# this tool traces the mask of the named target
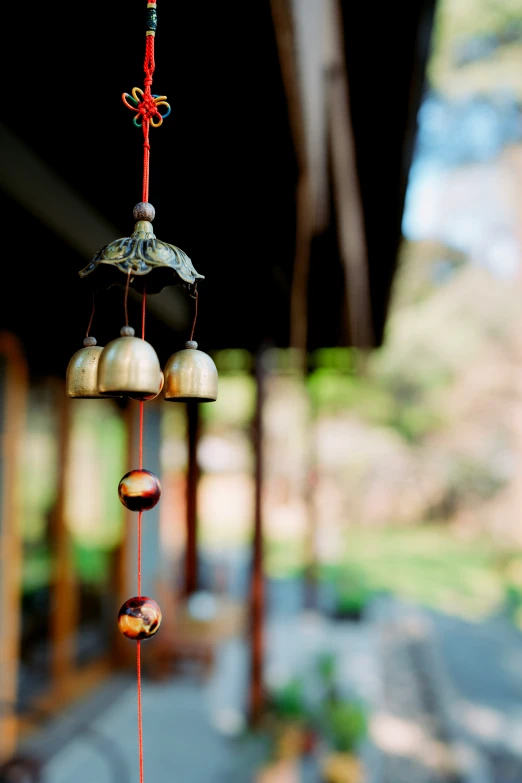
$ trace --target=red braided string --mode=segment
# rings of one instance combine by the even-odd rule
[[[149,174],[150,154],[149,131],[149,119],[143,118],[144,147],[143,180],[142,191],[142,202],[148,202],[149,196]]]
[[[137,699],[138,721],[139,763],[139,783],[143,783],[144,776],[143,765],[143,746],[142,713],[141,678],[141,652],[140,641],[137,641]],[[139,597],[141,597],[141,584],[142,536],[142,511],[138,512],[137,529],[137,592]],[[139,417],[139,469],[143,469],[143,444],[144,422],[144,403],[140,400]],[[146,289],[144,287],[142,299],[142,339],[145,340],[146,293]]]
[[[144,65],[145,76],[144,83],[145,87],[142,105],[144,111],[142,121],[142,125],[144,137],[144,152],[143,179],[142,202],[148,202],[149,194],[149,175],[150,153],[149,131],[150,127],[150,117],[159,113],[156,107],[152,96],[151,89],[155,67],[154,50],[154,36],[150,35],[146,37],[146,45]]]
[[[146,45],[144,67],[145,72],[143,106],[145,111],[142,115],[142,123],[144,139],[144,153],[142,201],[148,202],[149,194],[149,178],[150,148],[149,135],[150,117],[155,115],[151,111],[157,111],[152,98],[151,89],[155,67],[154,54],[154,36],[150,35],[146,37]],[[141,643],[137,640],[137,700],[138,722],[139,762],[139,783],[144,783],[143,749],[142,710],[141,677]],[[138,596],[141,596],[141,565],[142,543],[142,513],[141,510],[138,514],[137,531],[137,582]],[[143,437],[144,415],[144,404],[141,400],[140,406],[139,441],[139,467],[141,471],[143,464]],[[144,288],[142,300],[142,339],[145,339],[146,292]],[[156,0],[149,0],[150,3]]]
[[[143,773],[143,743],[142,720],[142,709],[141,686],[141,644],[139,640],[136,642],[137,656],[137,692],[138,714],[138,727],[139,749],[139,783],[143,783],[144,778]]]

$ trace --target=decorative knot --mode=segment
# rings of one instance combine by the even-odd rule
[[[145,92],[139,88],[136,87],[132,89],[132,94],[123,93],[122,98],[125,105],[136,113],[132,123],[140,129],[143,125],[144,121],[155,127],[159,127],[163,122],[164,118],[168,117],[171,112],[171,108],[166,100],[166,96],[156,95],[151,94],[148,88]],[[167,110],[162,114],[158,107],[165,106]]]

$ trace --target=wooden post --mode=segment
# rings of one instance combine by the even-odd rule
[[[304,592],[303,603],[306,610],[314,611],[318,609],[318,565],[317,542],[317,519],[315,497],[317,478],[317,466],[315,436],[315,418],[313,410],[310,410],[310,416],[307,427],[308,435],[307,451],[306,480],[304,495],[306,514],[306,524],[304,540]],[[303,380],[306,384],[306,374]]]
[[[186,403],[187,422],[188,460],[186,495],[186,542],[185,565],[185,595],[189,596],[197,590],[198,586],[197,522],[197,494],[199,479],[199,468],[197,460],[197,449],[199,437],[200,422],[199,403]]]
[[[133,592],[133,585],[130,581],[130,563],[134,564],[134,550],[130,551],[133,541],[133,528],[135,513],[125,508],[122,540],[113,553],[113,563],[111,571],[111,589],[115,618],[120,608]],[[138,418],[136,414],[136,407],[129,398],[122,402],[121,415],[125,424],[127,461],[126,466],[126,472],[133,470],[137,466],[138,452],[136,445],[138,441]],[[114,627],[112,651],[112,663],[117,667],[135,666],[135,651],[126,638],[118,631],[115,623]]]
[[[17,693],[20,627],[20,601],[22,544],[21,540],[20,473],[20,462],[27,407],[27,368],[21,348],[17,340],[10,334],[2,333],[0,337],[0,355],[6,360],[6,370],[3,378],[2,401],[1,453],[2,487],[0,514],[0,588],[3,598],[4,616],[0,636],[0,763],[14,752],[17,736],[17,723],[15,709]]]
[[[59,697],[67,692],[70,679],[76,667],[75,656],[76,633],[77,629],[78,594],[72,554],[71,539],[65,517],[67,487],[70,486],[69,477],[70,464],[71,402],[64,394],[62,384],[57,384],[55,394],[61,398],[59,406],[60,416],[58,439],[58,464],[59,474],[56,505],[53,514],[52,523],[54,547],[54,574],[52,592],[51,632],[52,646],[52,656],[51,667],[53,684]]]
[[[265,592],[263,565],[263,511],[262,500],[263,478],[263,414],[265,394],[264,371],[264,353],[259,349],[256,359],[256,375],[257,391],[255,416],[253,426],[253,442],[255,461],[254,527],[252,556],[250,594],[250,654],[251,658],[250,667],[249,718],[252,725],[256,725],[262,714],[264,703],[263,681]]]

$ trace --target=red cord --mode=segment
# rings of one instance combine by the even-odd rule
[[[143,763],[142,701],[141,694],[141,650],[140,641],[137,641],[137,693],[139,760],[139,783],[143,783],[144,778]],[[149,175],[150,153],[149,133],[150,119],[144,115],[142,123],[144,138],[144,152],[142,202],[148,202],[149,194]],[[155,66],[154,55],[154,36],[149,34],[146,38],[146,46],[144,66],[145,74],[145,86],[144,97],[151,99],[151,88]],[[142,512],[139,511],[137,525],[137,580],[138,596],[141,597]],[[143,468],[143,436],[144,414],[144,403],[140,400],[139,445],[139,469]],[[145,340],[146,291],[144,287],[142,301],[142,339]],[[149,0],[150,3],[156,0]]]
[[[137,694],[138,726],[139,758],[139,783],[143,783],[143,743],[142,720],[141,677],[141,653],[140,640],[137,643]],[[141,597],[141,577],[142,543],[142,511],[138,512],[137,529],[137,588],[138,596]],[[143,466],[143,444],[144,422],[144,402],[140,400],[139,417],[139,469],[141,470]],[[144,339],[145,333],[146,297],[146,291],[144,287],[142,299],[142,339]]]
[[[148,202],[149,194],[149,174],[150,154],[149,131],[149,120],[144,118],[143,121],[144,145],[143,181],[142,192],[142,202]]]
[[[142,720],[142,709],[141,686],[141,644],[139,639],[136,644],[137,654],[137,691],[138,713],[138,727],[139,749],[139,783],[143,783],[144,778],[143,773],[143,743]]]
[[[154,50],[154,36],[150,35],[146,37],[146,47],[144,65],[145,76],[144,83],[145,87],[144,96],[145,103],[149,98],[152,102],[151,89],[155,67]],[[150,127],[150,117],[144,116],[142,120],[142,125],[144,137],[144,155],[142,201],[148,203],[149,193],[149,175],[150,153],[149,131]]]

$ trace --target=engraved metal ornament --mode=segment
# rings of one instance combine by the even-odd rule
[[[202,351],[197,350],[197,342],[190,341],[186,343],[186,348],[175,353],[170,357],[164,369],[164,377],[163,396],[166,401],[181,402],[209,402],[217,400],[218,386],[218,374],[216,366],[211,357]]]
[[[120,273],[126,276],[130,276],[129,281],[133,288],[141,291],[146,286],[147,293],[158,293],[166,286],[180,284],[191,288],[198,279],[203,279],[203,276],[197,273],[189,257],[180,248],[157,239],[153,231],[152,224],[146,220],[138,220],[135,225],[135,229],[131,236],[118,239],[110,243],[97,252],[90,263],[78,273],[83,279],[94,274],[99,287],[108,287],[113,284],[122,282]]]
[[[103,396],[116,395],[127,395],[140,400],[150,399],[159,393],[161,385],[161,371],[158,357],[152,345],[144,340],[125,334],[125,326],[122,330],[124,335],[109,342],[103,351],[99,360],[98,375],[98,390]]]

